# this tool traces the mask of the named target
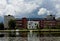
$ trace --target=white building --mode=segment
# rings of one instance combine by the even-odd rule
[[[5,17],[4,15],[4,27],[5,29],[9,28],[8,23],[12,18],[14,21],[15,18],[14,17],[10,15],[6,15]]]
[[[28,21],[27,26],[28,29],[37,29],[39,26],[39,21]]]

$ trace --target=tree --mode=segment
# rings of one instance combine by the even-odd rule
[[[4,25],[1,21],[0,26],[0,30],[4,30]]]
[[[12,20],[12,19],[8,22],[9,28],[10,29],[15,29],[16,24],[15,20]]]
[[[16,21],[11,19],[8,23],[9,29],[15,29],[16,23]],[[9,32],[9,36],[14,37],[15,37],[15,32],[13,31],[14,32]]]
[[[4,30],[4,25],[2,21],[0,24],[0,30]],[[1,37],[5,37],[3,36],[5,35],[0,32],[1,33],[0,36]]]

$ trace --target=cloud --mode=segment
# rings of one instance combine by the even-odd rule
[[[60,5],[58,4],[56,4],[55,8],[58,9],[60,8]]]
[[[57,14],[56,13],[57,18],[60,17],[60,4],[56,4],[56,6],[55,6]]]
[[[39,5],[41,4],[43,0],[25,0],[25,2],[29,3],[33,4],[31,3]]]
[[[38,12],[38,15],[44,15],[45,14],[50,15],[52,13],[50,11],[45,8],[40,8]]]
[[[40,4],[42,3],[42,0],[32,0],[28,2],[26,1],[28,0],[24,1],[26,0],[6,0],[8,1],[4,0],[0,0],[0,13],[1,15],[0,16],[11,14],[9,15],[16,15],[25,14],[29,13],[28,14],[32,12],[38,8],[39,6],[40,8]]]
[[[56,13],[56,18],[60,17],[60,0],[53,0],[54,5]]]
[[[56,17],[56,18],[60,17],[60,0],[45,0],[42,5],[44,5],[41,7],[47,9],[47,11],[48,11],[52,14],[54,15],[55,13]],[[41,8],[40,7],[40,9],[41,9]],[[39,11],[40,11],[40,10],[39,9]],[[45,13],[46,13],[46,12],[45,11]],[[40,12],[40,14],[41,14],[41,13]]]
[[[55,13],[57,17],[60,17],[60,0],[0,0],[0,16],[3,16],[3,15],[8,15],[9,13],[10,15],[19,16],[19,15],[22,16],[22,15],[25,16],[26,15],[27,16],[27,15],[33,15],[34,16],[35,15],[35,16],[38,16],[38,15],[44,15],[44,14],[47,14],[48,15],[51,14],[51,11],[53,15]],[[35,11],[36,13],[38,13],[38,14],[32,13],[33,12]],[[38,8],[39,8],[39,9]],[[37,9],[38,9],[38,10]],[[35,11],[36,10],[36,11]],[[39,11],[38,11],[39,10]],[[31,13],[32,13],[32,14]],[[33,14],[34,14],[34,15]]]
[[[56,10],[54,11],[56,16],[56,18],[60,17],[60,0],[51,0],[53,3],[54,8],[52,8]]]

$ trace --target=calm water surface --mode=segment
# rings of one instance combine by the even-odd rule
[[[60,36],[59,32],[58,34],[55,33],[53,34],[49,32],[49,33],[44,32],[44,33],[39,32],[35,32],[29,31],[31,32],[15,32],[17,33],[13,32],[6,32],[4,33],[4,37],[0,37],[0,41],[60,41],[60,37],[59,34]]]

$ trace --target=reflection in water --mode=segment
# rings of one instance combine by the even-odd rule
[[[29,33],[28,31],[28,41],[39,41],[39,37],[37,35],[38,33],[30,31]]]
[[[60,33],[57,34],[57,33],[53,33],[53,34],[49,32],[44,32],[42,33],[42,32],[32,32],[32,30],[30,30],[30,32],[18,32],[19,33],[19,35],[16,35],[17,32],[16,33],[15,32],[11,34],[11,32],[7,32],[7,34],[4,35],[5,37],[0,37],[0,41],[60,41],[60,37],[55,37],[55,36],[60,36]],[[6,36],[8,36],[13,34],[15,37],[6,37]],[[5,36],[5,35],[7,35]]]
[[[18,28],[16,31],[16,35],[20,35],[19,34],[18,30],[19,32]]]
[[[32,40],[29,40],[28,39],[27,37],[0,37],[0,41],[31,41],[37,41],[35,40],[39,41],[60,41],[60,37],[39,37],[39,40],[36,36],[36,40],[34,36],[33,40],[31,39]]]

